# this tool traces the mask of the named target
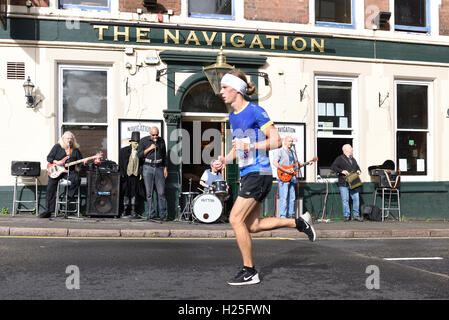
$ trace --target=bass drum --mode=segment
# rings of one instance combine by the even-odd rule
[[[202,194],[196,197],[193,202],[193,214],[200,222],[207,223],[212,223],[219,219],[221,215],[223,207],[221,201],[214,194]]]

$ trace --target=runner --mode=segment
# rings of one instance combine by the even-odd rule
[[[243,261],[243,267],[234,278],[228,281],[228,285],[240,285],[255,284],[260,282],[259,274],[255,268],[252,255],[252,241],[250,233],[253,233],[285,227],[296,228],[307,235],[310,241],[315,241],[316,237],[315,231],[311,224],[310,215],[304,216],[298,218],[284,219],[273,217],[260,219],[261,205],[271,189],[273,177],[268,154],[269,149],[276,149],[282,146],[281,139],[273,123],[264,109],[253,103],[245,100],[244,95],[252,95],[255,91],[254,85],[248,82],[245,74],[237,69],[233,69],[222,78],[220,93],[225,103],[230,104],[234,110],[228,115],[233,135],[232,150],[224,157],[219,157],[223,167],[226,163],[231,163],[237,156],[240,172],[240,191],[230,213],[230,223],[234,231]]]

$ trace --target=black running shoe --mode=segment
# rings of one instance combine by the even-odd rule
[[[243,269],[237,273],[237,274],[234,278],[229,281],[228,282],[229,285],[236,285],[234,286],[241,285],[245,285],[256,284],[260,282],[259,275],[256,269],[253,268],[252,270],[248,268],[244,267],[243,268]]]
[[[296,227],[298,231],[305,233],[308,237],[311,242],[315,241],[316,237],[316,233],[313,227],[313,226],[303,219],[304,218],[298,217],[300,218],[296,219]]]

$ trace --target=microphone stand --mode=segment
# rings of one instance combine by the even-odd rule
[[[70,166],[68,166],[67,169],[68,169],[66,181],[67,181],[66,191],[65,198],[65,206],[64,219],[67,219],[68,217],[68,197],[69,187],[70,179],[69,181],[70,170]],[[71,146],[69,143],[69,153],[68,155],[70,160],[71,154]]]

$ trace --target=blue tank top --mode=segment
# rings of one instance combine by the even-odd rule
[[[229,114],[229,120],[232,131],[233,139],[239,139],[248,144],[266,140],[266,137],[262,130],[273,124],[265,110],[251,101],[249,104],[237,113],[233,111]],[[251,172],[257,172],[272,173],[268,152],[267,150],[247,150],[240,154],[238,152],[237,156],[240,172],[240,176],[242,177]]]

